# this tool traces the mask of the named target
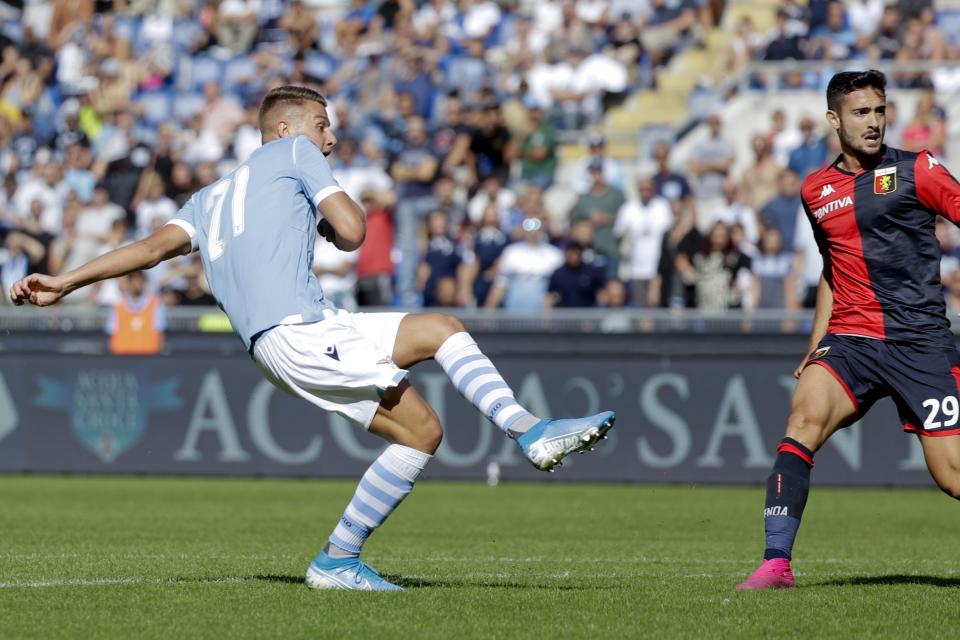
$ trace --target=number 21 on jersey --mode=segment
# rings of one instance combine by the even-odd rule
[[[208,258],[211,262],[215,261],[223,255],[225,244],[221,236],[221,220],[227,193],[234,184],[230,210],[232,219],[233,234],[235,238],[244,232],[244,215],[245,197],[250,170],[248,166],[243,165],[236,170],[232,177],[224,178],[213,186],[209,196],[207,210],[210,216],[210,223],[207,242]]]

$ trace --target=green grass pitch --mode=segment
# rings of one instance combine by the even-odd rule
[[[367,545],[366,559],[409,589],[399,594],[310,591],[301,583],[305,569],[352,493],[353,481],[0,476],[0,638],[401,638],[409,640],[424,638],[944,638],[957,636],[960,619],[960,506],[934,490],[845,490],[814,487],[796,547],[799,590],[737,594],[732,587],[755,567],[762,545],[762,488],[545,484],[505,484],[497,487],[425,480]]]

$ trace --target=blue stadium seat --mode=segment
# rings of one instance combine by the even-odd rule
[[[178,120],[185,120],[199,113],[205,102],[204,94],[197,92],[190,92],[177,94],[173,107],[173,115]]]
[[[181,52],[188,52],[192,50],[203,33],[203,29],[195,20],[177,20],[174,25],[173,36],[173,43],[176,49]]]
[[[19,43],[22,42],[23,36],[23,31],[24,31],[22,22],[18,20],[9,20],[4,22],[0,28],[0,33],[14,41]]]
[[[132,44],[136,43],[142,20],[136,17],[129,17],[115,14],[114,23],[114,34]]]
[[[315,52],[306,55],[304,61],[304,69],[307,74],[319,78],[326,79],[332,75],[336,67],[334,61],[328,56],[324,54]]]
[[[227,62],[224,74],[224,84],[225,88],[231,88],[253,77],[256,71],[256,66],[250,57],[246,56],[239,56]]]
[[[143,105],[145,111],[144,118],[149,125],[156,126],[171,119],[173,112],[173,94],[166,90],[157,90],[140,93],[136,100],[137,103]]]
[[[196,90],[201,89],[206,82],[215,81],[222,81],[224,74],[224,63],[209,56],[203,55],[196,55],[186,61],[189,66],[189,88]]]

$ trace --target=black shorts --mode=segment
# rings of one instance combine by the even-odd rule
[[[827,334],[807,364],[821,365],[841,383],[854,405],[859,418],[878,400],[889,395],[894,399],[904,431],[927,436],[960,435],[960,354],[955,346],[942,346],[896,342],[848,335]]]

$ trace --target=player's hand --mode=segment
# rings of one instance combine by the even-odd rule
[[[336,240],[336,232],[333,227],[326,218],[321,218],[317,226],[317,231],[324,239],[331,243],[335,244]]]
[[[22,305],[26,302],[40,307],[52,305],[64,296],[67,292],[63,283],[59,278],[41,274],[31,274],[17,282],[11,287],[10,294],[11,301],[16,305]]]

